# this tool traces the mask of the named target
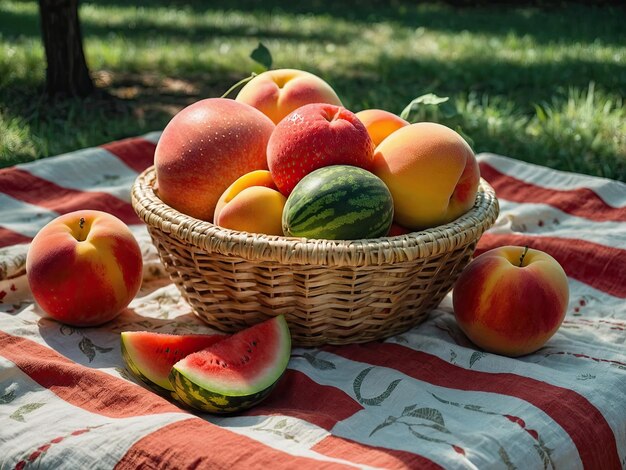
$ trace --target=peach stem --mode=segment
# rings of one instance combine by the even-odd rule
[[[232,92],[237,88],[243,85],[258,75],[254,72],[252,72],[250,76],[244,78],[233,85],[221,96],[221,98],[225,98]]]
[[[529,247],[527,246],[525,246],[524,250],[521,256],[520,257],[519,263],[519,267],[522,267],[523,265],[524,259],[526,254],[527,254]]]

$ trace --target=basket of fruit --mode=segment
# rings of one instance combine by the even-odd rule
[[[229,334],[281,314],[286,317],[295,346],[367,342],[395,335],[420,323],[448,292],[472,256],[480,236],[495,222],[499,207],[493,189],[481,178],[474,154],[463,138],[450,128],[434,123],[409,124],[387,111],[372,110],[354,114],[342,106],[332,89],[318,77],[301,71],[277,70],[258,75],[242,89],[236,99],[212,98],[199,101],[179,112],[164,130],[155,152],[155,164],[139,175],[132,188],[132,204],[140,218],[144,220],[166,270],[196,314],[215,329]],[[270,106],[267,92],[273,88],[284,94],[283,100]],[[304,98],[293,91],[299,87],[308,90],[307,101],[288,104],[292,92],[296,101]]]

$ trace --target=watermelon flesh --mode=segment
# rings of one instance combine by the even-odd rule
[[[139,331],[121,332],[121,347],[122,355],[127,367],[133,374],[159,393],[173,390],[168,378],[172,366],[184,357],[215,344],[227,337],[223,335],[178,335]]]
[[[169,378],[177,397],[186,404],[197,409],[214,413],[229,413],[249,408],[266,398],[286,369],[291,354],[291,339],[288,327],[284,317],[280,315],[241,331],[207,348],[183,358],[172,367]]]

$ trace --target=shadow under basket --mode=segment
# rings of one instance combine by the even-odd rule
[[[293,345],[300,346],[358,343],[382,339],[405,331],[423,321],[430,310],[437,306],[450,289],[472,256],[479,238],[496,220],[499,208],[493,187],[481,179],[475,205],[470,211],[451,223],[426,230],[398,236],[359,240],[339,241],[272,236],[234,231],[180,213],[161,201],[154,190],[156,179],[154,168],[150,167],[137,177],[132,189],[132,204],[139,217],[144,220],[166,270],[196,314],[214,329],[227,333],[233,333],[276,315],[284,314],[290,328]]]

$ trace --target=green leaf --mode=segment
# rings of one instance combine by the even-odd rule
[[[24,415],[33,411],[43,406],[45,403],[30,403],[20,407],[14,412],[10,416],[10,418],[16,421],[25,422]]]
[[[450,97],[440,97],[432,93],[429,93],[416,98],[411,101],[404,109],[401,113],[399,117],[408,121],[411,113],[415,112],[419,110],[425,106],[437,106],[448,101]]]
[[[267,47],[260,41],[256,49],[254,49],[250,55],[250,58],[261,65],[267,70],[271,69],[272,63],[273,61],[271,53]]]
[[[407,413],[408,416],[424,419],[431,421],[445,428],[445,423],[442,415],[440,411],[436,409],[432,408],[421,408]]]

